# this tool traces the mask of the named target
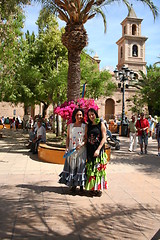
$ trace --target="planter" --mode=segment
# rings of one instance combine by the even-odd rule
[[[10,129],[10,124],[6,124],[5,123],[4,128],[9,129]]]
[[[64,164],[65,160],[63,157],[63,156],[65,152],[65,147],[60,145],[59,146],[55,144],[53,145],[49,145],[44,143],[40,143],[38,149],[38,158],[43,161],[56,164]],[[111,149],[106,143],[105,145],[105,151],[108,157],[108,161],[110,160],[111,150]]]
[[[44,143],[40,143],[38,149],[38,158],[43,161],[56,164],[64,164],[65,160],[63,157],[63,156],[65,152],[65,148],[64,146],[60,147],[62,146],[54,146],[48,145]]]

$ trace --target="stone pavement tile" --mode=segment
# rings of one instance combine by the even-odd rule
[[[12,174],[14,173],[11,174],[9,173],[5,182],[5,185],[11,186],[15,185],[14,186],[20,183],[21,182],[23,182],[24,177],[24,173],[22,174]]]
[[[31,173],[33,174],[25,174],[24,177],[23,182],[19,183],[20,184],[16,186],[19,187],[21,187],[26,188],[24,187],[28,188],[27,187],[29,188],[30,187],[39,185],[43,179],[40,173],[34,174],[36,173]]]
[[[1,186],[5,185],[8,179],[8,174],[0,174],[0,186]],[[0,169],[0,171],[1,171],[1,170]]]
[[[129,236],[130,233],[130,238],[131,238],[133,231],[137,235],[141,236],[141,233],[138,226],[136,226],[130,218],[130,217],[136,209],[135,206],[130,206],[125,212],[124,209],[125,205],[121,204],[115,204],[110,206],[110,210],[107,219],[108,219],[107,222],[108,223],[112,224],[114,226],[112,230],[112,232],[117,232],[117,234],[114,233],[114,237],[116,235],[120,237],[122,235],[126,232],[127,232]],[[106,210],[108,212],[107,206],[101,214],[104,218],[103,214],[105,213]],[[119,239],[123,239],[122,237]]]
[[[132,222],[134,226],[138,226],[137,227],[142,234],[149,240],[152,234],[152,230],[153,230],[160,225],[160,224],[159,220],[156,219],[149,210],[151,207],[147,206],[144,208],[141,206],[136,205],[131,211],[131,207],[129,208],[130,207],[121,206],[121,210],[127,215]]]
[[[5,197],[0,197],[0,239],[11,239],[12,233],[14,228],[14,224],[16,220],[18,204],[17,206],[17,199],[16,201],[8,198],[7,200]]]
[[[54,212],[52,217],[45,217],[44,221],[47,226],[48,230],[47,231],[48,234],[52,233],[52,235],[57,237],[60,236],[65,236],[76,235],[76,230],[75,225],[73,221],[72,217],[69,212],[65,212],[64,210],[64,215],[60,214],[60,216],[54,216]]]
[[[3,240],[8,240],[12,239],[12,229],[13,231],[12,227],[13,229],[13,223],[11,219],[9,222],[8,220],[5,224],[3,221],[0,221],[0,239]]]
[[[154,234],[155,231],[159,228],[160,224],[160,222],[153,217],[148,211],[142,210],[137,214],[135,214],[130,217],[134,218],[133,221],[135,222],[136,219],[136,224],[138,224],[140,228],[140,229],[147,238],[147,239],[151,239]]]

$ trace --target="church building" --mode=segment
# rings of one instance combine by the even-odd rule
[[[116,43],[118,46],[118,60],[117,69],[119,70],[125,65],[128,69],[133,70],[135,74],[134,73],[135,78],[138,78],[139,72],[140,70],[146,73],[145,50],[145,42],[148,38],[141,35],[141,23],[143,19],[137,18],[134,10],[132,5],[127,17],[121,22],[122,28],[122,36]],[[109,98],[104,97],[100,98],[97,102],[100,108],[98,114],[108,121],[109,119],[113,119],[114,117],[118,117],[118,118],[122,116],[122,95],[121,88],[117,88],[117,90],[112,97],[107,97]],[[130,109],[131,105],[129,98],[135,94],[135,88],[131,87],[125,89],[125,100],[124,98],[125,106],[125,115],[130,118],[132,113]],[[117,86],[119,81],[116,80],[112,71],[112,80],[117,82]],[[128,86],[131,84],[128,82]]]

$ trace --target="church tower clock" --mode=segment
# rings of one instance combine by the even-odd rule
[[[122,28],[122,36],[116,43],[118,46],[118,64],[117,66],[118,70],[122,68],[123,64],[124,65],[135,72],[138,77],[138,73],[140,70],[146,73],[145,51],[145,42],[147,39],[147,37],[141,36],[141,23],[143,19],[137,18],[137,17],[133,8],[131,4],[131,8],[129,12],[127,17],[121,22]]]

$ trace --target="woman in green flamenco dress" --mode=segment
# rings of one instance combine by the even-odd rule
[[[87,143],[87,156],[86,173],[87,177],[86,186],[85,185],[86,190],[90,190],[93,195],[96,195],[101,196],[102,192],[100,192],[104,189],[107,189],[107,182],[106,171],[105,171],[107,163],[107,155],[104,150],[104,145],[106,141],[106,128],[103,122],[102,123],[98,117],[98,113],[94,109],[90,108],[87,113],[88,117],[88,122]]]

